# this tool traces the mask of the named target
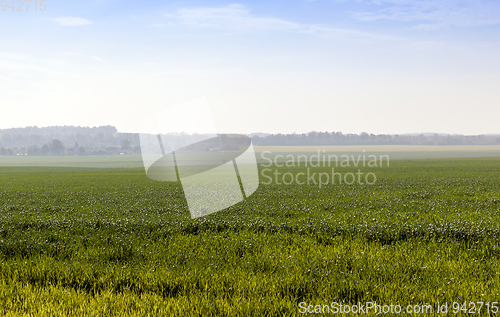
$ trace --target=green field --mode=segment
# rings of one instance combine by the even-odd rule
[[[261,184],[258,190],[247,200],[227,209],[203,218],[191,220],[180,184],[156,182],[147,178],[143,168],[99,169],[42,167],[0,167],[0,315],[107,316],[139,315],[180,316],[299,316],[299,303],[316,304],[372,302],[402,305],[449,303],[449,311],[453,302],[500,302],[500,158],[476,158],[393,160],[388,167],[364,167],[362,171],[377,173],[376,185],[343,184],[307,185]],[[304,167],[281,167],[279,172],[296,174],[304,171]],[[339,168],[338,172],[356,172],[357,168]],[[329,172],[330,168],[317,168],[316,172]]]

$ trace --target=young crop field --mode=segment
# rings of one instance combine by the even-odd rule
[[[191,219],[180,183],[157,182],[148,179],[143,168],[104,169],[40,167],[0,167],[0,315],[103,316],[135,315],[140,316],[300,316],[300,305],[347,304],[366,303],[410,305],[448,303],[448,311],[452,313],[452,303],[500,302],[500,158],[476,158],[401,160],[391,161],[390,167],[363,167],[364,172],[374,172],[377,178],[375,185],[347,184],[305,184],[261,183],[259,189],[246,200],[227,209],[202,218]],[[305,166],[273,167],[278,172],[296,174],[304,172]],[[337,167],[335,171],[356,173],[357,167]],[[331,167],[316,167],[314,172],[331,172]],[[484,306],[479,315],[488,315]]]

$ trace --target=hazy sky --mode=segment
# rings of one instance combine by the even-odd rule
[[[102,0],[68,1],[46,0],[46,11],[35,11],[32,3],[26,13],[27,2],[17,11],[0,11],[0,128],[29,126],[72,125],[90,126],[113,125],[123,132],[136,132],[144,120],[163,109],[202,96],[207,96],[218,128],[224,132],[290,132],[327,131],[385,133],[435,132],[473,134],[500,133],[500,0],[365,0],[201,1],[108,1]]]

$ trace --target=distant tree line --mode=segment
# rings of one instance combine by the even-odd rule
[[[53,139],[51,142],[47,143],[40,147],[37,145],[33,145],[26,147],[0,148],[0,156],[15,156],[19,155],[40,156],[71,156],[76,155],[80,156],[91,155],[108,155],[131,154],[140,154],[140,147],[136,146],[132,148],[129,140],[125,139],[122,142],[120,146],[107,146],[98,148],[94,147],[88,147],[80,146],[77,141],[72,147],[66,147],[63,142],[57,139]]]
[[[53,155],[57,156],[64,155],[106,155],[129,154],[140,154],[139,139],[138,134],[130,133],[118,133],[115,127],[109,126],[93,127],[55,126],[43,128],[34,127],[18,128],[0,130],[0,155],[6,156],[21,155],[40,156]]]
[[[122,142],[126,139],[132,144],[139,145],[138,135],[131,133],[118,133],[116,128],[111,126],[93,127],[94,128],[84,127],[61,126],[59,127],[48,127],[44,128],[32,127],[8,129],[0,130],[0,147],[10,148],[17,147],[26,147],[36,145],[40,147],[50,142],[55,139],[60,140],[67,147],[71,147],[76,141],[79,145],[90,148],[96,148],[110,146],[120,146]]]
[[[322,145],[495,145],[500,144],[500,135],[474,135],[470,136],[464,135],[432,134],[415,134],[411,135],[407,134],[399,135],[377,134],[369,134],[364,132],[360,134],[344,134],[341,132],[311,132],[300,134],[273,134],[262,136],[252,136],[253,145],[272,146],[276,145],[291,146]]]
[[[21,155],[39,156],[52,155],[106,155],[129,154],[140,154],[140,146],[139,135],[135,133],[119,133],[115,127],[111,126],[92,127],[55,126],[42,128],[33,127],[6,129],[0,130],[0,155],[4,156]],[[313,132],[298,134],[271,134],[259,133],[249,134],[253,141],[253,145],[270,146],[344,145],[493,145],[500,144],[500,135],[459,135],[437,134],[404,134],[400,135],[378,134],[369,134],[364,132],[360,134],[344,134],[340,132]],[[181,134],[170,134],[162,136],[163,140],[171,144],[190,144],[204,139],[204,135],[180,133]]]

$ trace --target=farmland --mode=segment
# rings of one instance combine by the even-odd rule
[[[376,173],[378,181],[372,186],[355,184],[306,185],[262,184],[250,198],[230,208],[203,218],[191,220],[180,184],[156,182],[147,178],[142,168],[0,167],[0,313],[15,315],[136,315],[293,316],[299,314],[299,303],[316,304],[372,302],[401,305],[446,302],[499,302],[500,297],[500,161],[497,157],[482,158],[446,158],[393,160],[388,167],[365,167],[364,171]],[[300,174],[304,167],[274,167],[282,173]],[[338,171],[356,172],[357,168],[346,167]]]

